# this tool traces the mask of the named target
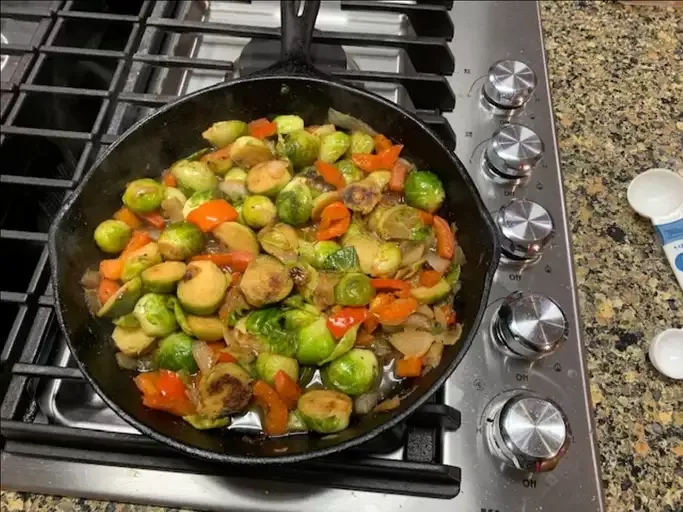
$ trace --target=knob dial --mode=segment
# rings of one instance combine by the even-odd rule
[[[501,235],[501,243],[504,254],[512,259],[525,260],[532,260],[539,255],[554,233],[553,221],[547,210],[537,203],[524,199],[513,199],[510,203],[499,210],[497,220]]]
[[[534,167],[543,155],[544,146],[538,135],[531,129],[519,124],[508,124],[496,132],[488,143],[485,155],[488,166],[494,173],[508,179],[520,179],[530,175]]]
[[[506,298],[495,316],[492,328],[492,338],[497,347],[507,355],[512,357],[538,360],[551,354],[566,340],[568,333],[568,323],[566,317],[560,307],[551,299],[544,295],[535,293],[514,292]]]
[[[521,470],[535,472],[542,472],[552,470],[566,452],[570,441],[570,431],[567,419],[560,407],[553,401],[525,391],[519,391],[505,396],[501,396],[489,406],[486,431],[490,450],[498,458],[507,464]]]
[[[491,66],[483,86],[483,93],[486,100],[496,107],[506,110],[512,110],[522,107],[531,97],[536,87],[537,83],[535,74],[531,68],[523,62],[512,60],[500,60]]]

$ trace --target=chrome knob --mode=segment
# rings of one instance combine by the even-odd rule
[[[566,340],[568,333],[568,322],[561,308],[551,299],[544,295],[533,293],[526,293],[517,291],[511,294],[504,300],[495,317],[492,328],[492,338],[497,347],[507,355],[512,357],[538,360],[551,354]]]
[[[494,455],[505,463],[521,470],[533,472],[542,472],[552,470],[567,451],[571,436],[568,422],[561,408],[552,400],[540,397],[528,392],[520,391],[511,395],[500,397],[489,408],[486,430],[490,450]]]
[[[524,199],[513,199],[510,203],[499,210],[497,220],[501,236],[501,243],[504,254],[510,258],[522,260],[531,260],[539,255],[554,233],[553,221],[547,210],[537,203]]]
[[[532,130],[522,125],[516,124],[508,124],[495,133],[489,142],[486,150],[485,157],[490,170],[504,178],[519,179],[530,175],[534,167],[543,155],[544,146],[538,135]]]
[[[496,107],[506,110],[512,110],[522,107],[531,97],[536,87],[537,83],[535,74],[531,68],[523,62],[512,60],[500,60],[491,66],[483,86],[483,94],[487,101]]]

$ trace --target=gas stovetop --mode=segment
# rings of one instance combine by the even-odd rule
[[[532,511],[603,511],[603,504],[584,361],[571,255],[538,9],[534,2],[405,2],[340,0],[323,2],[315,33],[317,64],[339,78],[359,84],[416,112],[464,162],[499,225],[504,252],[478,338],[441,392],[405,424],[363,448],[340,456],[284,467],[253,468],[218,466],[185,458],[139,434],[107,408],[78,372],[55,323],[45,244],[47,228],[58,207],[100,151],[140,117],[174,97],[256,69],[278,58],[279,2],[127,2],[125,12],[101,2],[7,2],[2,11],[2,161],[7,174],[2,174],[2,242],[24,259],[0,284],[2,359],[2,487],[9,489],[199,509],[244,511],[457,510],[477,512]]]

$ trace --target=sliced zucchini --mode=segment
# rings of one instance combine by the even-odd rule
[[[154,342],[155,338],[146,334],[141,328],[136,328],[128,329],[118,326],[116,326],[112,334],[112,338],[117,348],[124,354],[128,356],[134,357],[139,355],[146,351]]]
[[[236,222],[224,222],[215,228],[212,232],[215,237],[230,251],[248,252],[255,255],[259,254],[259,244],[253,231],[248,227]]]
[[[195,337],[204,341],[215,341],[223,339],[223,325],[219,318],[214,316],[210,317],[206,317],[191,315],[187,315],[186,318],[187,325]]]
[[[252,194],[263,195],[270,197],[276,197],[277,195],[291,179],[290,169],[291,165],[288,160],[273,160],[260,163],[251,168],[248,172],[246,180],[246,184],[248,191]]]
[[[116,291],[99,310],[96,315],[99,317],[116,318],[132,312],[136,303],[142,294],[142,284],[140,278],[133,278]]]
[[[145,289],[149,291],[161,293],[167,293],[173,291],[186,272],[186,264],[179,261],[167,261],[153,266],[143,271],[140,276]]]
[[[188,264],[186,274],[177,286],[177,297],[184,310],[197,315],[210,315],[218,309],[229,284],[225,275],[216,264],[210,261],[195,261]]]
[[[144,270],[162,262],[162,257],[158,247],[158,243],[151,242],[146,245],[130,253],[127,257],[123,266],[121,274],[121,279],[126,282],[140,275]]]
[[[441,279],[437,284],[431,287],[426,287],[422,286],[414,288],[411,291],[412,296],[422,304],[432,304],[446,297],[451,292],[451,287],[445,279]]]

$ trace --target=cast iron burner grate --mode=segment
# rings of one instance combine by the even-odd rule
[[[406,422],[361,448],[333,457],[282,467],[219,466],[185,457],[139,434],[71,427],[45,419],[37,403],[43,389],[56,378],[86,385],[78,368],[55,364],[55,354],[65,347],[55,321],[46,246],[47,230],[61,204],[104,148],[114,140],[143,109],[157,107],[174,98],[177,92],[149,93],[148,83],[153,71],[206,70],[234,74],[235,63],[166,53],[163,48],[172,36],[196,38],[208,34],[276,42],[280,30],[176,18],[175,12],[188,2],[146,1],[70,1],[4,2],[2,12],[3,32],[24,23],[24,41],[9,35],[0,50],[7,62],[2,77],[0,159],[3,163],[0,227],[4,262],[16,270],[0,277],[0,333],[2,373],[0,379],[2,460],[24,455],[50,461],[79,462],[202,474],[305,482],[330,487],[451,499],[460,492],[460,469],[442,463],[442,433],[460,428],[460,412],[443,404],[439,394]],[[333,67],[331,74],[350,81],[395,84],[403,89],[417,113],[453,149],[455,142],[453,131],[441,113],[454,108],[455,97],[443,75],[453,73],[454,61],[446,42],[454,36],[448,12],[453,2],[430,1],[413,5],[342,0],[342,9],[380,10],[405,13],[416,34],[388,36],[334,32],[317,33],[314,38],[319,45],[397,48],[408,56],[414,67],[396,72],[349,70],[343,65]],[[379,456],[401,448],[400,460]]]

